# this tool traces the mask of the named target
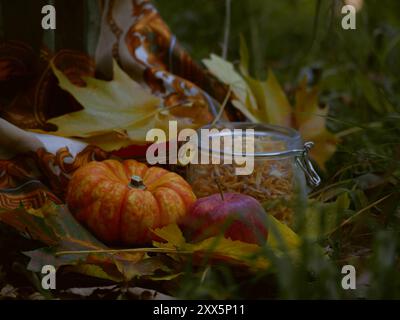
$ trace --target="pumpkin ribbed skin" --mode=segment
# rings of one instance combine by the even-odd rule
[[[76,171],[73,175],[67,189],[67,203],[69,208],[78,220],[84,224],[100,239],[108,243],[118,243],[130,245],[135,244],[144,244],[150,242],[152,237],[150,229],[158,228],[175,222],[186,214],[189,207],[196,199],[190,185],[181,177],[175,173],[156,167],[149,168],[144,164],[131,159],[121,162],[114,160],[107,160],[102,162],[93,161]],[[131,176],[140,176],[146,189],[142,190],[130,186]]]

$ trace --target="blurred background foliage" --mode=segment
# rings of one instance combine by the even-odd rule
[[[393,94],[398,98],[397,92],[398,82],[394,79],[400,68],[398,57],[400,52],[399,39],[400,35],[399,2],[390,0],[378,1],[373,0],[359,1],[362,5],[357,14],[357,30],[342,30],[341,21],[343,15],[339,12],[344,2],[336,0],[296,0],[274,1],[256,0],[242,1],[232,0],[228,60],[239,61],[239,35],[243,34],[249,45],[252,58],[251,69],[254,75],[262,79],[266,74],[267,66],[273,68],[283,82],[291,83],[308,72],[307,68],[315,69],[323,72],[317,75],[323,80],[322,85],[332,91],[357,91],[355,87],[361,82],[361,89],[365,89],[372,83],[358,79],[362,75],[370,76],[371,80],[388,94]],[[162,15],[183,45],[198,61],[213,52],[221,55],[226,13],[226,0],[192,1],[187,7],[179,0],[162,1],[155,0]],[[369,101],[374,110],[378,111],[382,108],[392,109],[390,105],[380,106],[381,101],[377,101],[372,96]]]

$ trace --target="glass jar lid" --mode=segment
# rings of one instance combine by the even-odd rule
[[[284,158],[293,157],[298,165],[304,172],[308,183],[311,187],[315,187],[319,185],[321,180],[314,168],[309,158],[309,151],[314,146],[313,142],[307,142],[303,144],[302,138],[299,132],[292,128],[274,125],[253,123],[249,122],[222,122],[217,124],[208,125],[199,129],[200,133],[199,136],[206,137],[207,143],[198,144],[199,152],[220,152],[220,150],[213,150],[210,143],[211,139],[219,138],[223,141],[223,137],[229,135],[233,137],[240,137],[246,139],[253,139],[254,145],[253,152],[249,153],[244,142],[240,153],[231,150],[229,155],[238,156],[254,157],[255,159],[264,158]],[[226,148],[221,152],[226,154]],[[252,132],[249,136],[249,130]]]
[[[244,150],[241,154],[242,155],[258,157],[283,157],[292,156],[302,151],[302,138],[298,131],[288,127],[264,124],[260,124],[248,122],[224,122],[213,125],[208,125],[201,128],[200,130],[205,129],[216,129],[219,131],[210,131],[207,136],[211,140],[217,137],[223,138],[224,136],[229,135],[236,137],[240,136],[244,138],[250,138],[246,134],[247,130],[254,130],[250,137],[254,139],[254,153],[249,153]],[[204,149],[204,147],[199,144],[199,148]],[[213,151],[211,147],[207,151]]]

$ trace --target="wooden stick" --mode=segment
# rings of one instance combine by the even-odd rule
[[[190,251],[179,251],[174,249],[164,248],[136,248],[134,249],[109,249],[91,250],[69,251],[60,251],[55,253],[56,256],[66,255],[73,254],[108,254],[129,253],[140,253],[144,252],[163,253],[187,254],[191,254],[194,252]]]

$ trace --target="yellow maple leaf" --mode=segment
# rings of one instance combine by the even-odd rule
[[[261,268],[267,268],[270,264],[265,257],[261,256],[254,260],[252,256],[262,251],[262,247],[256,244],[247,243],[222,237],[211,237],[196,243],[187,243],[179,227],[175,224],[171,224],[167,226],[153,230],[154,234],[167,242],[161,242],[153,241],[154,247],[170,249],[184,252],[199,253],[201,252],[210,254],[212,256],[229,258],[243,263],[252,267]],[[276,254],[280,254],[285,251],[290,254],[295,254],[301,243],[300,239],[297,234],[284,224],[272,216],[268,216],[267,223],[269,234],[266,245],[273,250]]]
[[[163,119],[160,114],[161,108],[161,100],[128,76],[114,60],[113,64],[114,78],[111,82],[83,76],[86,86],[82,87],[71,83],[65,75],[52,64],[51,66],[61,88],[68,92],[82,105],[83,110],[70,113],[51,119],[48,122],[57,126],[57,130],[50,134],[67,137],[76,137],[88,143],[97,145],[108,151],[116,150],[129,145],[139,143],[144,143],[148,130],[158,126]],[[41,130],[31,130],[37,132],[44,132]],[[164,111],[168,115],[168,110]]]
[[[176,111],[192,107],[191,105],[185,105],[163,106],[163,100],[152,94],[149,89],[144,87],[129,77],[114,60],[113,65],[114,79],[110,81],[105,81],[89,77],[82,78],[86,85],[82,87],[71,83],[67,77],[52,64],[51,66],[61,88],[70,93],[82,106],[83,110],[70,113],[51,119],[48,122],[57,126],[57,130],[50,133],[54,135],[66,137],[72,137],[82,140],[87,143],[96,145],[107,151],[113,151],[134,144],[147,144],[146,135],[150,129],[157,128],[167,131],[169,120],[176,120],[178,124],[178,130],[185,128],[191,128],[196,129],[204,124],[204,117],[199,117],[193,108],[193,114],[187,112],[182,114]],[[42,130],[33,129],[34,132],[47,133]]]
[[[56,133],[64,136],[89,137],[110,132],[117,129],[128,129],[134,125],[138,127],[146,127],[151,120],[152,120],[160,105],[160,99],[153,95],[132,79],[121,69],[114,60],[113,68],[114,72],[114,79],[111,81],[105,81],[93,78],[85,77],[83,79],[86,84],[85,88],[72,84],[64,74],[53,65],[52,68],[54,73],[58,79],[60,87],[70,93],[84,108],[83,110],[66,114],[56,118],[50,119],[50,123],[57,125],[58,129]]]

